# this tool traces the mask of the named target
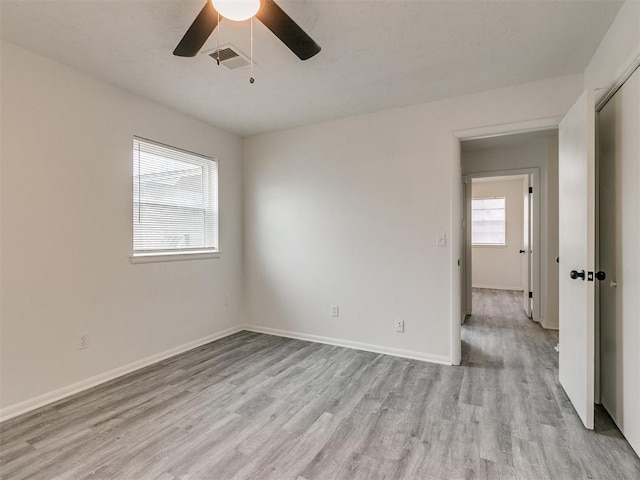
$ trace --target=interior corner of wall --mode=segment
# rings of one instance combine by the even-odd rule
[[[544,329],[551,330],[558,330],[559,326],[557,320],[556,321],[550,320],[549,321],[544,318],[540,318],[540,323]]]

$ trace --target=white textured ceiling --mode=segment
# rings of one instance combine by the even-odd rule
[[[255,22],[255,84],[248,84],[249,70],[228,71],[204,55],[193,58],[174,57],[171,52],[202,7],[204,0],[1,0],[0,33],[3,38],[231,132],[245,136],[364,113],[462,95],[488,89],[580,72],[584,69],[622,3],[617,1],[453,1],[363,0],[357,1],[277,0],[279,5],[323,47],[321,53],[305,62],[299,60],[259,22]],[[223,21],[220,32],[220,44],[232,43],[249,54],[249,24]],[[215,31],[203,50],[216,47]]]

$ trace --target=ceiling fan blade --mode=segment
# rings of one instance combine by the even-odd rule
[[[307,60],[320,52],[321,47],[272,0],[263,0],[261,7],[256,16],[259,20],[295,54],[302,60]]]
[[[177,46],[173,52],[173,55],[185,57],[194,57],[200,50],[218,24],[218,13],[213,6],[210,0],[207,0],[204,6]]]

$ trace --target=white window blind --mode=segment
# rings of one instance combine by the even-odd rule
[[[133,255],[149,253],[173,253],[199,251],[217,251],[218,230],[217,193],[217,162],[209,158],[134,137],[133,148]]]
[[[472,199],[472,245],[506,245],[506,201],[505,197],[498,197],[496,198],[476,198]]]

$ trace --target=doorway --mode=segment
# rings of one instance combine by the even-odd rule
[[[527,236],[523,231],[521,240],[517,241],[516,258],[529,262],[521,267],[522,277],[521,290],[527,293],[527,298],[522,298],[521,304],[527,315],[547,329],[558,329],[558,266],[556,262],[558,247],[558,131],[555,126],[545,126],[529,131],[480,137],[464,136],[460,142],[460,157],[462,182],[460,198],[461,222],[464,226],[460,234],[460,313],[470,314],[472,307],[470,303],[473,268],[472,244],[469,225],[464,217],[470,218],[471,181],[494,177],[513,177],[528,178],[532,193],[522,197],[530,202],[528,208],[531,228]],[[524,238],[530,238],[529,245],[525,245]],[[519,250],[525,250],[525,255],[520,254]],[[529,275],[525,273],[529,265]],[[528,299],[530,291],[533,298]]]
[[[534,306],[533,283],[533,237],[537,230],[537,224],[534,228],[533,201],[533,185],[536,172],[532,170],[530,173],[522,173],[498,175],[478,173],[466,175],[464,179],[464,198],[465,252],[463,263],[465,268],[463,307],[464,319],[473,312],[473,290],[500,290],[518,292],[519,303],[528,318],[538,317],[539,303]]]

